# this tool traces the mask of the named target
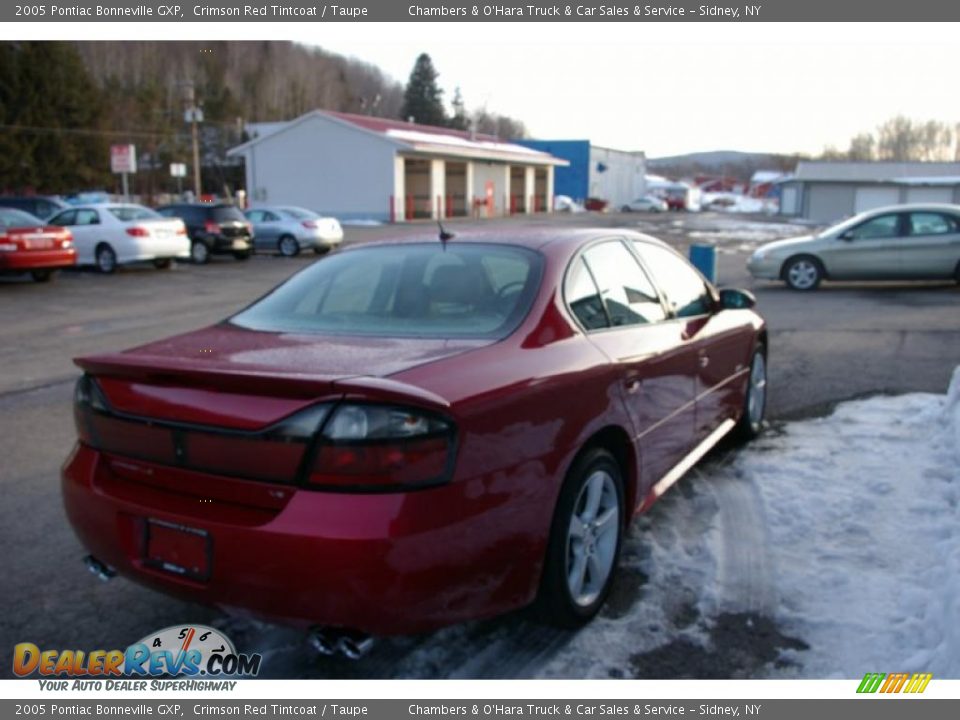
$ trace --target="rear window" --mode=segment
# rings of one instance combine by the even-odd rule
[[[115,217],[119,220],[125,222],[160,218],[162,216],[152,210],[145,207],[131,206],[120,206],[118,207],[108,207],[107,210]]]
[[[213,221],[218,223],[234,221],[246,222],[246,219],[240,210],[234,206],[217,206],[210,209],[210,217]]]
[[[286,207],[280,209],[285,213],[296,219],[302,220],[313,219],[319,217],[317,213],[303,209],[294,207]]]
[[[39,226],[43,224],[40,219],[26,212],[10,208],[0,208],[0,226],[9,228],[32,227]]]
[[[526,316],[539,286],[542,267],[541,255],[527,249],[491,244],[449,244],[445,247],[438,243],[373,246],[331,256],[305,269],[229,321],[236,325],[253,330],[395,337],[460,338],[500,338],[509,335]]]

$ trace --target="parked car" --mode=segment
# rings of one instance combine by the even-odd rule
[[[591,197],[586,199],[584,206],[587,211],[602,212],[606,211],[609,204],[609,201],[599,198]]]
[[[43,220],[20,210],[0,207],[0,272],[5,274],[20,273],[29,273],[36,282],[49,282],[60,269],[73,266],[76,262],[76,253],[70,232],[62,228],[44,225]]]
[[[185,224],[191,243],[191,259],[198,264],[208,263],[211,254],[229,254],[238,260],[247,260],[254,251],[254,234],[252,225],[235,205],[228,203],[180,203],[160,207],[157,211],[163,216],[180,218]]]
[[[668,210],[668,206],[665,201],[657,197],[650,195],[645,195],[625,204],[621,208],[621,212],[664,212]]]
[[[776,241],[760,246],[748,261],[747,267],[753,276],[760,279],[782,280],[794,290],[807,291],[817,288],[822,280],[888,280],[955,279],[960,283],[960,206],[943,204],[911,204],[885,207],[862,213],[816,234]]]
[[[21,210],[41,219],[47,219],[57,212],[70,207],[64,200],[55,196],[32,195],[28,196],[0,196],[0,207],[6,207]]]
[[[628,231],[512,228],[438,241],[435,236],[358,245],[309,266],[245,309],[216,325],[122,352],[80,357],[74,409],[79,441],[63,468],[63,491],[67,517],[90,555],[88,566],[107,577],[116,572],[170,593],[334,633],[403,634],[508,611],[539,599],[540,612],[557,625],[576,626],[595,616],[607,596],[626,529],[635,514],[646,510],[720,439],[733,431],[749,438],[760,430],[766,398],[766,329],[747,291],[714,289],[681,255],[651,237]]]
[[[318,254],[323,254],[340,245],[343,239],[343,231],[341,225],[335,218],[322,216],[310,210],[292,206],[272,206],[248,209],[243,213],[253,225],[255,239],[254,243],[256,251],[276,252],[288,257],[296,256],[302,250],[312,250]]]
[[[167,269],[174,259],[190,259],[190,246],[183,223],[177,220],[165,218],[150,209],[140,205],[118,203],[77,206],[60,212],[49,219],[48,224],[67,228],[71,231],[77,251],[77,262],[81,265],[94,265],[101,273],[113,273],[118,265],[151,260],[158,269]]]

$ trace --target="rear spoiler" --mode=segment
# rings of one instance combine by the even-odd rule
[[[282,397],[305,399],[321,399],[333,396],[347,396],[353,399],[421,405],[443,410],[449,409],[450,403],[441,396],[419,387],[387,378],[360,375],[350,376],[304,372],[300,373],[238,368],[222,365],[218,366],[198,367],[196,363],[174,358],[113,353],[75,358],[74,363],[88,374],[151,384],[214,388],[226,391],[262,395],[278,395]]]

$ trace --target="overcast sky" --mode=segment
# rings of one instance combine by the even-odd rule
[[[187,39],[285,39],[320,45],[330,50],[372,62],[404,83],[420,51],[432,55],[448,101],[459,84],[468,108],[482,107],[523,120],[532,136],[550,139],[588,139],[597,145],[645,151],[651,157],[713,149],[817,153],[829,144],[845,149],[851,136],[872,129],[895,114],[960,123],[956,24],[892,23],[653,23],[635,22],[559,23],[179,23],[175,37]],[[16,25],[0,31],[0,36],[84,39],[171,39],[171,26],[161,23],[48,23]]]
[[[534,138],[588,138],[595,144],[647,152],[651,157],[713,149],[819,153],[828,143],[844,149],[854,134],[872,129],[895,114],[960,123],[960,93],[956,92],[957,46],[955,27],[950,25],[678,24],[623,24],[537,25],[519,23],[494,25],[395,26],[393,31],[365,34],[359,26],[315,42],[325,48],[372,62],[404,83],[418,54],[424,51],[432,56],[448,101],[459,84],[469,109],[481,106],[523,120]]]

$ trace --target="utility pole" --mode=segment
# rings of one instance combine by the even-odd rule
[[[194,186],[195,200],[199,201],[202,195],[198,127],[198,123],[203,121],[203,114],[196,101],[194,84],[191,82],[186,84],[186,93],[187,109],[185,113],[185,121],[191,123]]]

